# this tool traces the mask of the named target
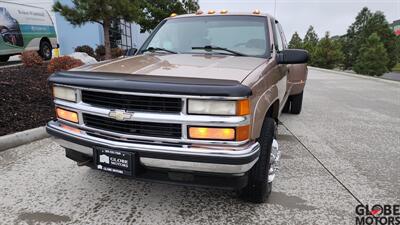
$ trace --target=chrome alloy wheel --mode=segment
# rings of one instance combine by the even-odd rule
[[[268,182],[272,182],[274,179],[279,169],[279,162],[281,155],[281,151],[279,150],[279,146],[277,141],[275,138],[272,143],[270,159],[270,167],[268,175]]]

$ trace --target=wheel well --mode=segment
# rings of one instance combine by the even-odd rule
[[[43,37],[40,42],[41,45],[43,42],[48,42],[51,46],[51,44],[50,40],[46,37]]]
[[[266,114],[266,118],[272,118],[276,120],[276,121],[278,120],[279,110],[279,100],[276,100],[270,107],[267,112]]]

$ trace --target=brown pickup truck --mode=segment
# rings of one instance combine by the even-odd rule
[[[207,13],[199,12],[193,15],[173,16],[162,21],[142,46],[133,56],[81,67],[73,70],[53,74],[49,79],[52,86],[57,119],[48,123],[47,130],[66,151],[66,156],[82,165],[132,178],[200,186],[210,186],[235,190],[244,198],[253,202],[265,202],[270,193],[278,165],[280,154],[276,138],[277,122],[281,111],[300,114],[307,71],[308,52],[301,50],[288,49],[281,26],[275,18],[258,12],[243,14],[211,11]]]

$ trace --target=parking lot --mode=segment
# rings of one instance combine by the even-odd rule
[[[77,224],[297,224],[355,224],[355,208],[359,203],[368,204],[398,204],[400,200],[400,163],[400,82],[363,78],[311,69],[309,75],[309,80],[306,87],[303,111],[301,115],[282,115],[278,139],[282,152],[281,169],[274,183],[273,192],[267,204],[258,205],[244,202],[236,197],[235,193],[211,189],[195,188],[145,182],[125,179],[84,167],[77,167],[75,163],[65,158],[63,150],[49,138],[0,153],[0,224],[34,224],[38,223]]]

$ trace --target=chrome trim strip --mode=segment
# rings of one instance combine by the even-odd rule
[[[169,160],[163,159],[149,158],[141,157],[140,162],[145,166],[155,168],[159,168],[177,170],[183,171],[198,172],[224,173],[231,174],[241,174],[246,172],[250,170],[256,162],[257,162],[258,158],[251,162],[247,164],[239,165],[219,164],[209,163],[191,162],[185,161]]]
[[[161,123],[173,123],[190,125],[209,126],[230,126],[232,127],[248,125],[250,119],[250,115],[244,116],[218,116],[196,115],[186,115],[182,113],[178,114],[157,113],[143,112],[132,112],[133,116],[132,118],[127,120],[128,121],[156,122]],[[110,109],[95,107],[85,103],[73,103],[61,100],[54,100],[56,106],[62,107],[68,109],[76,111],[80,113],[85,113],[109,118]]]
[[[260,146],[258,142],[252,143],[248,143],[243,146],[238,147],[232,146],[225,146],[224,148],[211,146],[190,146],[186,145],[178,146],[159,145],[155,145],[136,143],[131,143],[114,141],[95,137],[87,135],[85,132],[79,133],[81,134],[71,132],[60,127],[58,122],[53,121],[48,123],[47,128],[55,132],[68,135],[72,137],[106,146],[112,148],[124,149],[128,150],[137,149],[141,151],[157,152],[164,153],[170,153],[186,155],[213,156],[220,157],[239,158],[249,156],[254,154],[259,151]],[[61,146],[69,148],[63,145]]]
[[[219,100],[217,99],[224,100],[235,100],[246,99],[249,97],[233,97],[213,96],[204,96],[198,95],[200,96],[184,95],[163,94],[149,93],[129,92],[100,89],[81,87],[73,86],[69,85],[57,84],[53,84],[56,86],[61,86],[78,89],[92,91],[108,93],[112,93],[128,95],[149,96],[177,98],[186,98],[207,99],[212,99]]]
[[[187,139],[187,132],[186,125],[182,132],[182,138],[167,138],[148,136],[132,135],[113,132],[95,128],[89,127],[83,124],[78,124],[64,120],[59,118],[58,121],[69,126],[74,127],[79,129],[83,132],[87,132],[85,131],[96,133],[100,135],[105,136],[116,140],[127,141],[127,139],[132,139],[149,141],[154,142],[167,142],[171,143],[192,144],[206,144],[204,145],[211,144],[217,145],[236,146],[240,146],[247,143],[249,140],[242,141],[236,142],[238,141],[223,141],[205,140],[201,140]]]
[[[65,148],[77,151],[81,153],[85,154],[89,156],[93,156],[93,149],[88,147],[71,142],[61,139],[53,137],[52,136],[52,140],[56,142],[58,144]]]

